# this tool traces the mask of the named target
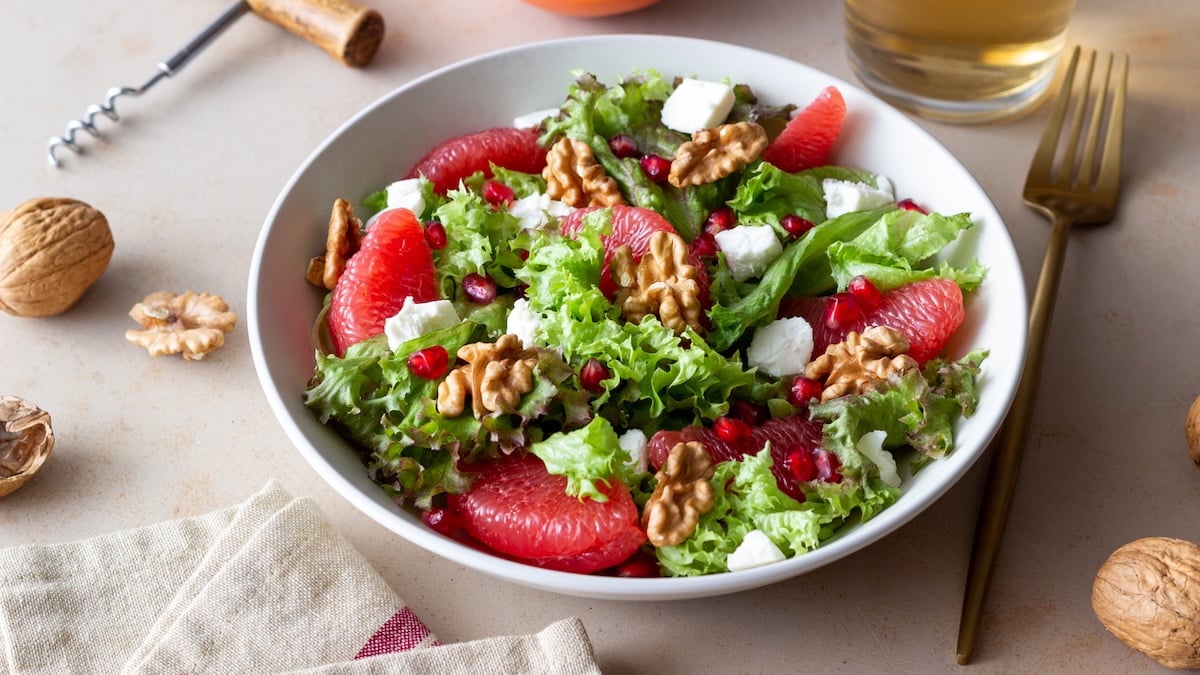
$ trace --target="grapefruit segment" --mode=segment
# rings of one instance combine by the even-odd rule
[[[352,344],[382,333],[385,321],[399,310],[407,297],[411,296],[415,302],[428,302],[440,298],[431,250],[426,240],[423,228],[411,211],[404,209],[390,209],[380,214],[365,235],[359,251],[349,259],[333,291],[328,314],[328,327],[336,352],[341,357]]]
[[[448,496],[448,507],[471,537],[498,552],[523,562],[545,568],[580,573],[591,573],[616,565],[635,553],[646,539],[644,531],[640,528],[638,510],[627,487],[617,479],[597,485],[608,500],[600,502],[567,494],[567,478],[548,473],[541,459],[531,454],[516,454],[490,461],[483,466],[468,493]]]
[[[546,150],[538,145],[538,135],[533,130],[497,127],[457,137],[444,142],[433,149],[412,167],[406,177],[413,178],[423,175],[432,183],[435,191],[441,194],[458,187],[461,180],[467,178],[477,171],[483,171],[486,177],[491,178],[491,164],[526,173],[540,174],[545,165]]]
[[[883,293],[879,305],[873,309],[865,310],[856,318],[835,329],[827,326],[824,320],[825,307],[838,296],[822,297],[786,298],[780,303],[779,318],[800,316],[806,319],[813,328],[814,343],[813,355],[822,354],[827,346],[841,342],[850,331],[859,332],[870,326],[883,325],[901,331],[909,341],[909,355],[921,365],[941,353],[952,335],[962,323],[965,313],[963,297],[959,286],[952,280],[937,278],[913,282]]]
[[[840,134],[846,111],[845,102],[839,90],[832,85],[822,90],[809,106],[795,114],[780,134],[761,152],[761,158],[782,170],[791,173],[828,164],[830,152]]]

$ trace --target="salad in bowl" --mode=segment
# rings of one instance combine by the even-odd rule
[[[364,513],[419,546],[472,569],[539,589],[611,599],[674,599],[734,592],[806,573],[870,544],[920,513],[954,484],[983,452],[1011,401],[1023,354],[1026,309],[1020,269],[1004,226],[983,191],[948,152],[899,113],[850,84],[780,57],[721,43],[656,36],[596,36],[528,45],[457,64],[409,83],[356,115],[311,155],[280,194],[260,238],[251,272],[248,315],[256,368],[271,406],[294,444],[320,475]]]

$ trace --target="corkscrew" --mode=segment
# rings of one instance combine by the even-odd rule
[[[320,47],[336,59],[351,67],[365,66],[373,57],[383,39],[384,23],[380,14],[374,10],[354,5],[346,0],[238,0],[170,57],[157,64],[156,72],[140,87],[121,86],[108,88],[103,103],[90,105],[82,117],[69,122],[63,135],[50,138],[47,147],[47,159],[52,166],[60,168],[61,164],[55,153],[58,148],[64,147],[78,154],[83,152],[78,134],[82,131],[99,138],[102,134],[96,123],[101,115],[116,123],[120,119],[115,105],[119,98],[141,96],[163,80],[174,76],[217,37],[240,18],[251,11]]]

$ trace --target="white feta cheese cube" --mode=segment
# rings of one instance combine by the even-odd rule
[[[415,302],[410,296],[405,298],[401,308],[396,314],[385,321],[384,329],[390,349],[394,351],[404,343],[432,331],[457,325],[461,320],[450,301],[442,300],[421,303]]]
[[[876,430],[863,434],[856,443],[856,449],[878,467],[881,480],[891,487],[899,487],[901,483],[895,460],[891,453],[883,448],[883,443],[887,435],[886,431]]]
[[[786,556],[770,539],[765,533],[756,529],[750,531],[745,535],[741,544],[727,556],[727,565],[730,572],[749,569],[786,560]]]
[[[560,111],[558,108],[546,108],[521,115],[513,119],[513,127],[517,129],[531,129],[539,127],[546,118],[552,117],[556,117]]]
[[[756,330],[747,351],[747,358],[750,365],[758,368],[772,377],[783,377],[801,374],[811,359],[814,343],[812,327],[803,317],[790,317],[774,320]]]
[[[416,217],[420,218],[425,209],[425,203],[421,187],[421,182],[419,178],[413,178],[394,182],[387,186],[386,191],[388,208],[406,208],[413,212]]]
[[[618,437],[619,446],[630,454],[631,460],[629,465],[636,473],[645,473],[648,469],[647,447],[648,441],[646,434],[641,429],[629,429]]]
[[[826,218],[833,218],[851,212],[877,208],[894,201],[892,194],[888,191],[881,190],[861,182],[855,182],[833,179],[824,179],[822,185],[826,206]]]
[[[732,87],[724,83],[718,83],[687,78],[682,80],[663,105],[661,116],[662,123],[669,128],[683,133],[690,134],[698,130],[716,127],[725,121],[733,107],[735,99]]]
[[[782,247],[773,229],[765,225],[744,225],[735,227],[716,233],[714,237],[724,256],[731,273],[736,280],[741,281],[760,276],[767,268],[782,252]]]
[[[528,301],[524,298],[519,298],[515,302],[507,317],[506,332],[517,336],[527,349],[535,346],[537,332],[540,326],[540,316],[529,307]]]
[[[563,202],[551,199],[547,194],[533,194],[514,201],[508,208],[508,212],[519,220],[521,228],[532,230],[540,229],[548,224],[550,217],[561,218],[576,209]]]

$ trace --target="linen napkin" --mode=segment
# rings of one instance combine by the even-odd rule
[[[533,635],[505,636],[443,646],[351,545],[335,532],[308,499],[294,499],[274,480],[243,504],[207,514],[65,544],[28,546],[0,550],[0,674],[79,673],[187,673],[296,672],[328,674],[393,673],[599,673],[587,634],[578,619],[564,619]]]

